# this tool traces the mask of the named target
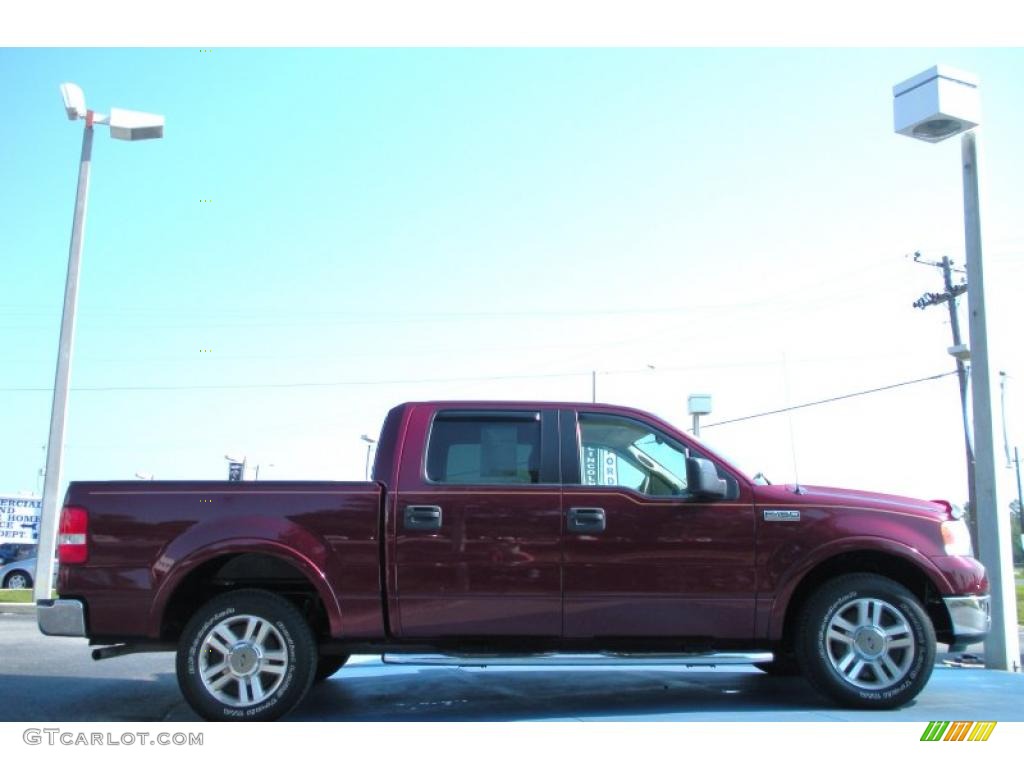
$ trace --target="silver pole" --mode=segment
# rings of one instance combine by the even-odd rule
[[[700,415],[695,413],[691,415],[692,417],[693,428],[692,429],[693,435],[699,437],[700,433],[699,428],[699,423]]]
[[[89,111],[84,130],[74,214],[56,370],[43,492],[41,519],[34,586],[34,597],[36,601],[50,598],[53,587],[53,565],[57,540],[59,493],[61,486],[65,428],[76,314],[81,252],[83,247],[93,135],[93,113]]]
[[[989,359],[983,267],[978,172],[978,155],[975,132],[966,132],[961,137],[964,198],[966,266],[967,270],[974,434],[975,475],[979,537],[979,558],[986,568],[990,584],[992,628],[985,642],[985,662],[986,668],[1019,671],[1020,653],[1016,617],[1015,593],[1009,521],[1000,504],[996,470],[994,395]]]

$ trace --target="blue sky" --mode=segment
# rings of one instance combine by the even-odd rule
[[[945,309],[913,310],[913,299],[940,286],[939,274],[905,258],[915,250],[964,262],[958,142],[930,146],[892,134],[892,85],[938,62],[976,72],[982,82],[984,215],[995,365],[1012,374],[1007,394],[1011,442],[1024,442],[1020,381],[1024,374],[1014,303],[1024,252],[1019,127],[1024,121],[1024,54],[1019,50],[776,50],[212,49],[183,49],[0,49],[0,81],[9,118],[0,123],[0,286],[0,346],[8,371],[0,391],[0,492],[34,490],[46,439],[81,127],[64,119],[57,85],[70,79],[82,86],[92,109],[120,107],[166,114],[165,139],[128,145],[97,129],[67,438],[65,479],[115,479],[146,471],[161,479],[226,477],[225,452],[246,454],[267,478],[361,478],[365,453],[359,434],[376,432],[389,406],[405,400],[448,397],[590,399],[590,370],[598,370],[598,399],[648,408],[685,427],[687,394],[710,391],[715,400],[710,422],[951,370]],[[751,471],[790,481],[795,452],[801,480],[963,500],[966,496],[955,378],[708,430],[704,434]]]

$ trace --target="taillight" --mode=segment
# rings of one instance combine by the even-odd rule
[[[88,556],[87,532],[88,524],[88,513],[83,507],[65,506],[62,510],[60,520],[58,540],[58,560],[63,563],[84,563]]]

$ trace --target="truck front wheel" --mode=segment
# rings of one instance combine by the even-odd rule
[[[314,684],[319,683],[330,678],[348,661],[350,655],[327,655],[320,655],[314,679]]]
[[[274,720],[287,714],[303,699],[312,684],[318,660],[315,638],[307,622],[292,604],[278,595],[261,590],[246,589],[221,594],[200,608],[187,625],[179,642],[176,667],[179,685],[186,700],[198,714],[209,720],[240,721]]]
[[[933,625],[918,599],[901,584],[880,576],[862,573],[838,577],[826,583],[809,599],[801,615],[796,638],[798,659],[805,675],[820,692],[847,706],[877,709],[896,708],[912,700],[929,680],[934,662],[936,641]]]

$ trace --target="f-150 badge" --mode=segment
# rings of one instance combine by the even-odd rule
[[[801,514],[799,510],[764,510],[763,515],[765,521],[771,521],[792,522],[800,520]]]

